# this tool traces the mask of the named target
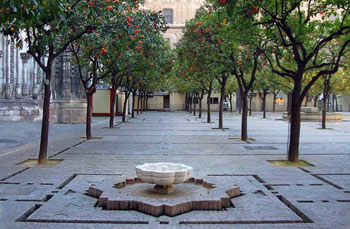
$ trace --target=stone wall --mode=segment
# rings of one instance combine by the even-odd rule
[[[5,121],[39,121],[42,113],[42,111],[39,107],[39,105],[37,101],[29,100],[2,100],[4,99],[0,100],[0,120]]]

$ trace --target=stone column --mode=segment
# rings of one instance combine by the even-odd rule
[[[46,76],[44,71],[43,71],[39,65],[38,66],[38,70],[39,68],[37,79],[38,79],[37,81],[39,89],[38,90],[38,96],[41,100],[44,96],[44,90],[43,83]],[[45,62],[45,60],[43,56],[42,58],[42,62]]]
[[[63,90],[62,97],[64,101],[69,101],[72,99],[71,80],[71,68],[70,57],[70,53],[66,52],[65,51],[62,55],[62,76],[58,76],[61,77],[62,77],[62,84]]]
[[[7,36],[6,36],[4,44],[5,48],[4,59],[4,64],[6,81],[5,88],[5,96],[8,100],[9,99],[13,98],[12,94],[11,77],[9,70],[10,67],[11,69],[11,64],[9,67],[9,40]]]
[[[13,88],[15,87],[15,82],[14,84],[15,80],[15,45],[14,41],[11,41],[10,44],[10,82],[11,88]],[[12,93],[11,97],[13,98],[15,93],[14,94],[14,90],[12,89]]]
[[[40,68],[39,66],[33,58],[34,63],[33,68],[33,80],[32,97],[34,99],[38,99],[39,89],[38,83],[40,75]]]
[[[28,82],[27,83],[29,69],[26,69],[27,66],[26,66],[30,57],[30,55],[26,53],[21,53],[20,56],[21,56],[22,64],[22,85],[23,83],[22,89],[22,93],[23,97],[27,97],[29,95],[29,91]],[[18,90],[18,97],[21,97],[20,88],[20,84],[19,87],[16,86],[16,96],[17,94],[17,88]]]
[[[22,98],[23,98],[21,93],[22,91],[22,80],[20,76],[19,70],[20,68],[19,69],[20,64],[19,57],[19,50],[16,50],[16,75],[15,79],[16,77],[15,94],[15,98],[19,99]]]
[[[3,81],[4,75],[4,70],[3,72],[4,64],[2,56],[3,58],[3,52],[4,51],[0,50],[0,60],[2,69],[0,69],[0,98],[2,97],[3,91],[3,87],[4,79]],[[1,40],[0,40],[1,43],[3,41]]]

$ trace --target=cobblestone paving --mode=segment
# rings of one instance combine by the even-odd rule
[[[262,119],[260,113],[248,118],[249,137],[255,140],[248,143],[234,139],[240,135],[240,115],[225,113],[224,126],[228,128],[224,130],[212,129],[217,127],[217,113],[212,116],[216,123],[208,124],[192,115],[181,112],[174,113],[147,112],[113,129],[107,129],[108,119],[94,119],[93,135],[100,137],[87,141],[81,138],[84,134],[84,125],[62,125],[54,124],[49,147],[49,158],[63,161],[53,166],[29,166],[17,165],[23,161],[37,157],[38,145],[38,124],[22,124],[25,130],[19,134],[15,130],[22,126],[16,123],[12,129],[9,123],[1,123],[5,130],[0,135],[0,147],[0,229],[15,228],[37,229],[52,228],[293,228],[350,228],[350,141],[348,115],[342,123],[328,123],[329,129],[321,130],[319,122],[308,122],[302,123],[300,158],[314,165],[302,167],[276,167],[267,160],[282,160],[286,158],[288,131],[288,122],[282,121],[280,113],[274,114],[268,113],[268,119]],[[155,217],[135,211],[119,211],[105,210],[97,206],[97,199],[86,195],[87,190],[92,184],[105,183],[113,184],[135,177],[135,166],[142,163],[161,161],[183,163],[194,167],[194,177],[215,183],[218,189],[224,189],[232,185],[240,185],[241,196],[231,199],[232,207],[219,211],[192,211],[172,217],[166,216]]]

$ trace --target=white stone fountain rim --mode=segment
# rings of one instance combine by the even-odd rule
[[[166,174],[171,173],[186,172],[194,169],[190,166],[184,165],[185,164],[175,163],[162,162],[160,163],[147,163],[140,165],[136,166],[137,171],[138,170],[140,170],[143,172],[151,172],[162,173]],[[162,168],[166,168],[166,170],[162,170]]]

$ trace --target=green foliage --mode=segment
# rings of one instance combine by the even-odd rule
[[[239,1],[228,1],[224,4],[219,1],[213,1],[216,6],[224,8],[232,14],[239,13],[244,17],[249,18],[253,23],[253,27],[262,26],[265,30],[265,39],[269,41],[266,56],[269,60],[273,71],[283,77],[287,77],[296,82],[301,82],[303,77],[312,72],[314,73],[309,83],[305,84],[301,93],[301,97],[305,96],[310,87],[324,74],[334,74],[338,69],[342,57],[349,51],[350,43],[350,24],[349,9],[350,1],[346,0],[306,1],[307,0],[291,1],[282,0],[276,1],[263,0],[259,1],[237,0]],[[328,57],[330,53],[335,54],[333,59]]]
[[[124,9],[119,9],[107,23],[103,23],[104,20],[98,19],[99,25],[94,32],[87,35],[81,40],[76,42],[72,47],[75,53],[75,63],[79,64],[81,71],[81,76],[86,89],[96,87],[96,84],[102,79],[106,82],[112,85],[122,86],[125,90],[130,91],[145,90],[150,91],[156,87],[162,77],[160,73],[166,71],[165,61],[169,61],[169,48],[160,34],[167,29],[164,18],[160,13],[141,10],[132,10],[124,5]]]
[[[1,10],[0,17],[0,31],[16,40],[19,46],[28,46],[29,52],[39,63],[41,67],[45,67],[43,63],[40,63],[40,57],[45,56],[53,59],[68,47],[70,43],[80,38],[87,33],[91,33],[99,27],[107,24],[110,20],[115,18],[117,13],[133,8],[138,7],[139,2],[130,0],[116,1],[88,0],[39,0],[19,1],[3,0],[0,6]]]

